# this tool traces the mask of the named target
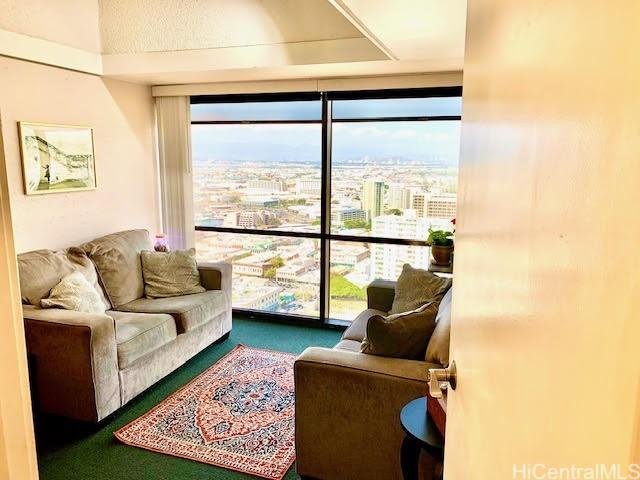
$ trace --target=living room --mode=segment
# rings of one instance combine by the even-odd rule
[[[638,461],[637,383],[640,361],[634,339],[639,332],[636,240],[640,224],[629,211],[638,200],[638,59],[630,53],[639,39],[637,2],[581,2],[559,1],[220,0],[177,2],[166,0],[0,0],[0,209],[2,216],[0,295],[3,326],[0,407],[0,479],[194,478],[345,479],[633,478]],[[597,476],[601,464],[619,476]]]

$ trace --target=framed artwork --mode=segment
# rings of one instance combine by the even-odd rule
[[[95,168],[94,133],[93,128],[89,127],[45,124],[25,122],[18,122],[25,194],[30,195],[91,190],[97,187]]]

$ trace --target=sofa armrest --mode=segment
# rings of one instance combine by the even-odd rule
[[[390,311],[394,300],[396,283],[395,281],[382,280],[376,279],[367,287],[367,294],[368,308],[388,312]]]
[[[228,292],[231,296],[232,270],[232,265],[224,262],[204,262],[202,263],[198,263],[198,271],[199,269],[201,283],[206,290],[222,290]]]
[[[432,365],[419,361],[380,357],[348,351],[312,347],[307,349],[297,359],[294,366],[295,387],[297,471],[299,475],[326,479],[401,478],[400,459],[400,447],[404,435],[399,420],[400,411],[406,403],[425,394],[427,369]]]
[[[121,406],[114,319],[105,314],[90,314],[60,309],[41,309],[31,306],[23,306],[27,347],[32,363],[32,376],[38,407],[43,411],[80,420],[97,422]]]

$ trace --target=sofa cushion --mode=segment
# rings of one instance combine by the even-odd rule
[[[46,308],[53,308],[55,307],[87,313],[91,313],[100,314],[105,312],[105,305],[102,301],[98,293],[81,272],[75,271],[65,276],[56,286],[51,289],[50,295],[46,298],[41,300],[41,307]]]
[[[130,230],[104,236],[82,245],[83,249],[94,263],[98,272],[100,280],[111,303],[115,307],[125,304],[142,297],[144,292],[144,286],[140,256],[140,252],[144,250],[150,250],[152,246],[148,231],[144,230]]]
[[[71,248],[67,250],[56,251],[48,250],[39,250],[18,254],[19,277],[22,301],[25,304],[39,306],[42,299],[48,297],[52,288],[58,284],[66,276],[75,271],[80,271],[96,290],[105,305],[105,310],[110,307],[102,289],[99,285],[95,267],[82,250],[77,248]]]
[[[450,326],[451,322],[451,308],[453,288],[450,288],[440,303],[438,313],[435,320],[436,326],[428,345],[425,356],[425,361],[433,363],[438,363],[446,367],[449,363]]]
[[[387,317],[376,315],[370,318],[367,325],[366,336],[361,346],[360,352],[375,355],[416,360],[424,358],[428,343],[435,327],[435,318],[439,309],[435,302],[431,302],[415,310],[398,314],[394,314]]]
[[[20,254],[17,256],[18,260],[19,276],[22,301],[27,304],[39,306],[41,300],[49,295],[51,289],[61,281],[63,277],[73,272],[73,266],[64,251],[38,250]]]
[[[175,318],[178,333],[183,333],[194,329],[206,323],[216,316],[230,308],[226,294],[220,290],[212,290],[203,293],[173,297],[154,299],[140,298],[117,308],[121,311],[143,313],[168,313]]]
[[[179,296],[204,292],[205,288],[200,284],[200,275],[195,257],[195,248],[184,251],[163,252],[147,251],[141,252],[142,267],[144,282],[144,290],[146,298],[159,298]]]
[[[390,313],[393,314],[411,311],[416,309],[430,302],[439,302],[451,285],[452,281],[451,279],[438,276],[426,270],[413,268],[410,264],[404,264],[402,272],[397,281],[394,299]]]
[[[367,309],[362,312],[356,317],[348,328],[344,332],[342,336],[342,340],[353,340],[361,343],[366,336],[367,324],[370,318],[376,315],[384,317],[388,313],[379,310],[371,309]]]
[[[170,342],[176,338],[176,326],[173,317],[167,314],[153,314],[133,313],[114,311],[105,312],[114,319],[118,361],[119,368],[123,369],[132,364],[138,359]]]

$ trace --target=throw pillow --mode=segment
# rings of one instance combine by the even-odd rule
[[[378,315],[372,316],[367,323],[366,336],[362,343],[360,351],[368,354],[407,359],[424,359],[427,346],[435,327],[435,320],[438,310],[438,306],[436,302],[431,302],[411,311],[392,315],[385,317]]]
[[[78,271],[84,275],[87,280],[98,293],[105,306],[105,310],[112,308],[103,290],[99,283],[98,276],[95,266],[84,251],[78,247],[70,247],[67,251],[67,256],[74,267],[76,271]]]
[[[195,258],[195,249],[184,251],[160,252],[150,251],[142,251],[141,255],[145,296],[149,298],[160,298],[178,296],[205,292],[205,288],[200,284],[200,277]]]
[[[435,320],[436,326],[434,331],[429,341],[425,355],[425,360],[430,363],[438,363],[446,367],[449,363],[450,332],[451,318],[451,307],[453,287],[445,295],[440,303],[438,313]]]
[[[451,279],[440,277],[426,270],[413,268],[410,264],[405,264],[396,284],[395,295],[390,313],[393,314],[404,312],[412,311],[429,302],[439,302],[451,285]]]
[[[41,307],[46,308],[58,307],[69,310],[73,310],[86,313],[105,313],[105,306],[97,291],[89,282],[83,274],[79,272],[74,272],[67,275],[55,286],[51,290],[49,297],[40,301]]]

